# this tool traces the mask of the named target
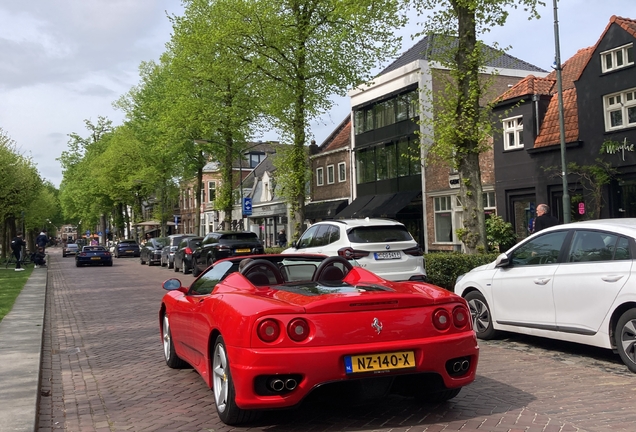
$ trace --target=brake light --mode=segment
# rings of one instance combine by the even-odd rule
[[[193,252],[191,248],[190,247],[186,247],[184,250],[184,253],[187,254],[192,254]]]
[[[465,327],[469,321],[469,314],[467,310],[461,306],[457,306],[453,311],[453,322],[455,326],[460,329]]]
[[[258,337],[265,342],[272,342],[276,340],[280,335],[280,327],[277,321],[270,319],[266,319],[259,324],[257,330]]]
[[[222,245],[218,244],[220,245],[215,245],[214,248],[220,250],[229,250],[232,249],[228,246],[226,245]]]
[[[287,327],[288,336],[295,342],[300,342],[306,339],[309,335],[309,326],[306,320],[300,318],[296,318],[289,323]]]
[[[344,258],[349,260],[352,259],[357,259],[365,257],[369,255],[368,251],[355,250],[351,248],[343,248],[339,250],[338,251],[338,255]]]
[[[433,323],[436,328],[441,331],[447,330],[451,324],[451,319],[450,315],[448,311],[444,309],[439,309],[434,312],[433,317]]]
[[[420,246],[418,244],[418,246],[406,249],[403,252],[408,255],[420,257],[423,256],[423,252]]]
[[[81,252],[80,255],[81,256],[86,256],[86,253],[85,252]]]
[[[110,256],[111,255],[110,252],[105,252],[105,256]]]

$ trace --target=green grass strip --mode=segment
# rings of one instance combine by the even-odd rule
[[[17,297],[25,285],[33,270],[32,266],[27,267],[24,272],[16,272],[13,268],[5,269],[4,264],[0,270],[0,321],[10,312]]]

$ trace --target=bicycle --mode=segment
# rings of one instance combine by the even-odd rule
[[[28,264],[32,264],[33,262],[31,258],[31,255],[28,250],[26,252],[22,251],[20,262],[23,267],[26,267]],[[17,264],[16,261],[15,257],[13,253],[10,254],[10,255],[6,257],[5,262],[5,268],[7,268],[8,269],[10,264]]]

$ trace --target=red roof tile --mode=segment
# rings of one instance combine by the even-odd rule
[[[323,143],[320,147],[320,152],[330,151],[345,147],[349,147],[351,143],[351,120],[349,115],[339,126]]]
[[[636,38],[636,20],[632,19],[619,17],[613,15],[610,20],[610,24],[614,22],[623,28],[627,32]]]
[[[560,144],[560,133],[558,103],[558,98],[556,94],[551,99],[538,136],[535,141],[534,148],[546,147],[551,145]],[[563,91],[563,103],[565,136],[565,142],[573,142],[578,140],[579,131],[578,128],[578,119],[577,96],[575,87]]]

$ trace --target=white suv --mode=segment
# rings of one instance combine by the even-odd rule
[[[313,225],[305,231],[297,242],[293,243],[291,248],[284,250],[282,254],[293,253],[320,254],[330,256],[341,256],[370,271],[385,279],[394,281],[409,280],[426,280],[426,275],[422,250],[403,224],[393,220],[364,218],[322,221]]]

